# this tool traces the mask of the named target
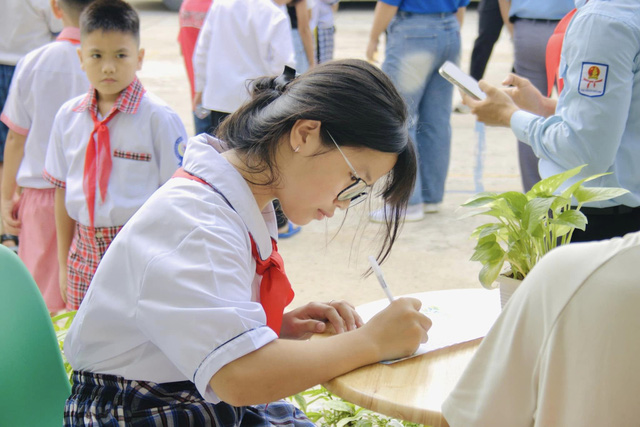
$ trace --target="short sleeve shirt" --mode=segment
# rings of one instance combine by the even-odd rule
[[[112,167],[106,198],[103,203],[97,196],[94,223],[96,227],[122,226],[148,198],[156,190],[171,176],[180,165],[186,141],[186,131],[178,115],[161,100],[148,92],[144,92],[135,112],[119,112],[108,124],[112,154]],[[65,103],[56,116],[53,127],[45,164],[45,178],[59,188],[66,188],[65,206],[70,217],[84,226],[90,226],[88,209],[83,188],[83,180],[86,149],[94,125],[88,110],[79,108],[89,95],[83,95]]]
[[[278,235],[272,204],[261,212],[246,182],[239,173],[213,146],[217,141],[206,134],[190,139],[184,159],[184,169],[216,188],[183,178],[171,179],[153,195],[118,234],[102,261],[65,342],[65,353],[74,369],[121,376],[130,379],[158,382],[192,381],[206,400],[216,403],[220,400],[209,385],[210,378],[224,365],[257,349],[277,338],[275,332],[266,326],[266,315],[259,301],[260,276],[255,273],[256,265],[251,253],[250,233],[256,242],[261,258],[266,259],[271,253],[271,237]]]

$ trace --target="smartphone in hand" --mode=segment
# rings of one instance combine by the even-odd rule
[[[439,69],[439,73],[447,80],[458,87],[466,94],[477,100],[484,100],[487,96],[480,88],[477,81],[472,77],[465,73],[455,64],[447,60]]]

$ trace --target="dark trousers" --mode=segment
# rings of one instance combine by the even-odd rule
[[[210,123],[210,127],[207,132],[208,133],[212,135],[215,135],[215,133],[219,125],[230,113],[223,112],[212,110],[209,116],[208,117]]]
[[[585,231],[575,230],[572,237],[572,242],[578,242],[595,241],[624,236],[626,234],[632,232],[640,231],[640,207],[632,208],[624,206],[618,206],[609,208],[582,208],[581,210],[587,218],[588,222]]]
[[[503,25],[503,21],[500,12],[498,0],[482,0],[478,6],[479,22],[479,26],[478,35],[475,41],[471,57],[470,70],[470,75],[478,81],[483,77],[486,67],[494,46],[500,35]]]

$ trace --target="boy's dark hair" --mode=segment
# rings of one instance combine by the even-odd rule
[[[79,18],[84,9],[95,0],[58,0],[58,5],[71,20],[78,26]]]
[[[81,35],[85,35],[100,30],[106,32],[116,31],[131,34],[138,42],[140,30],[139,17],[137,13],[130,4],[121,0],[96,0],[83,11],[80,17],[80,23]]]
[[[400,224],[415,182],[417,166],[415,150],[408,133],[406,105],[390,79],[378,68],[362,60],[348,59],[328,62],[315,67],[291,81],[283,84],[283,77],[265,77],[254,80],[252,84],[252,99],[221,123],[216,134],[231,147],[245,154],[252,172],[267,172],[271,179],[267,184],[277,183],[279,178],[275,159],[279,141],[288,134],[297,120],[302,119],[321,121],[321,134],[326,151],[336,149],[327,132],[331,134],[340,146],[361,147],[398,155],[398,159],[380,193],[391,211],[386,219],[386,235],[378,256],[380,263],[387,257],[398,235]]]

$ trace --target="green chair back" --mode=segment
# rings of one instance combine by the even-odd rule
[[[4,246],[0,244],[0,390],[0,426],[34,426],[41,427],[62,425],[65,399],[70,395],[71,389],[64,367],[49,312],[33,278],[16,254]]]

